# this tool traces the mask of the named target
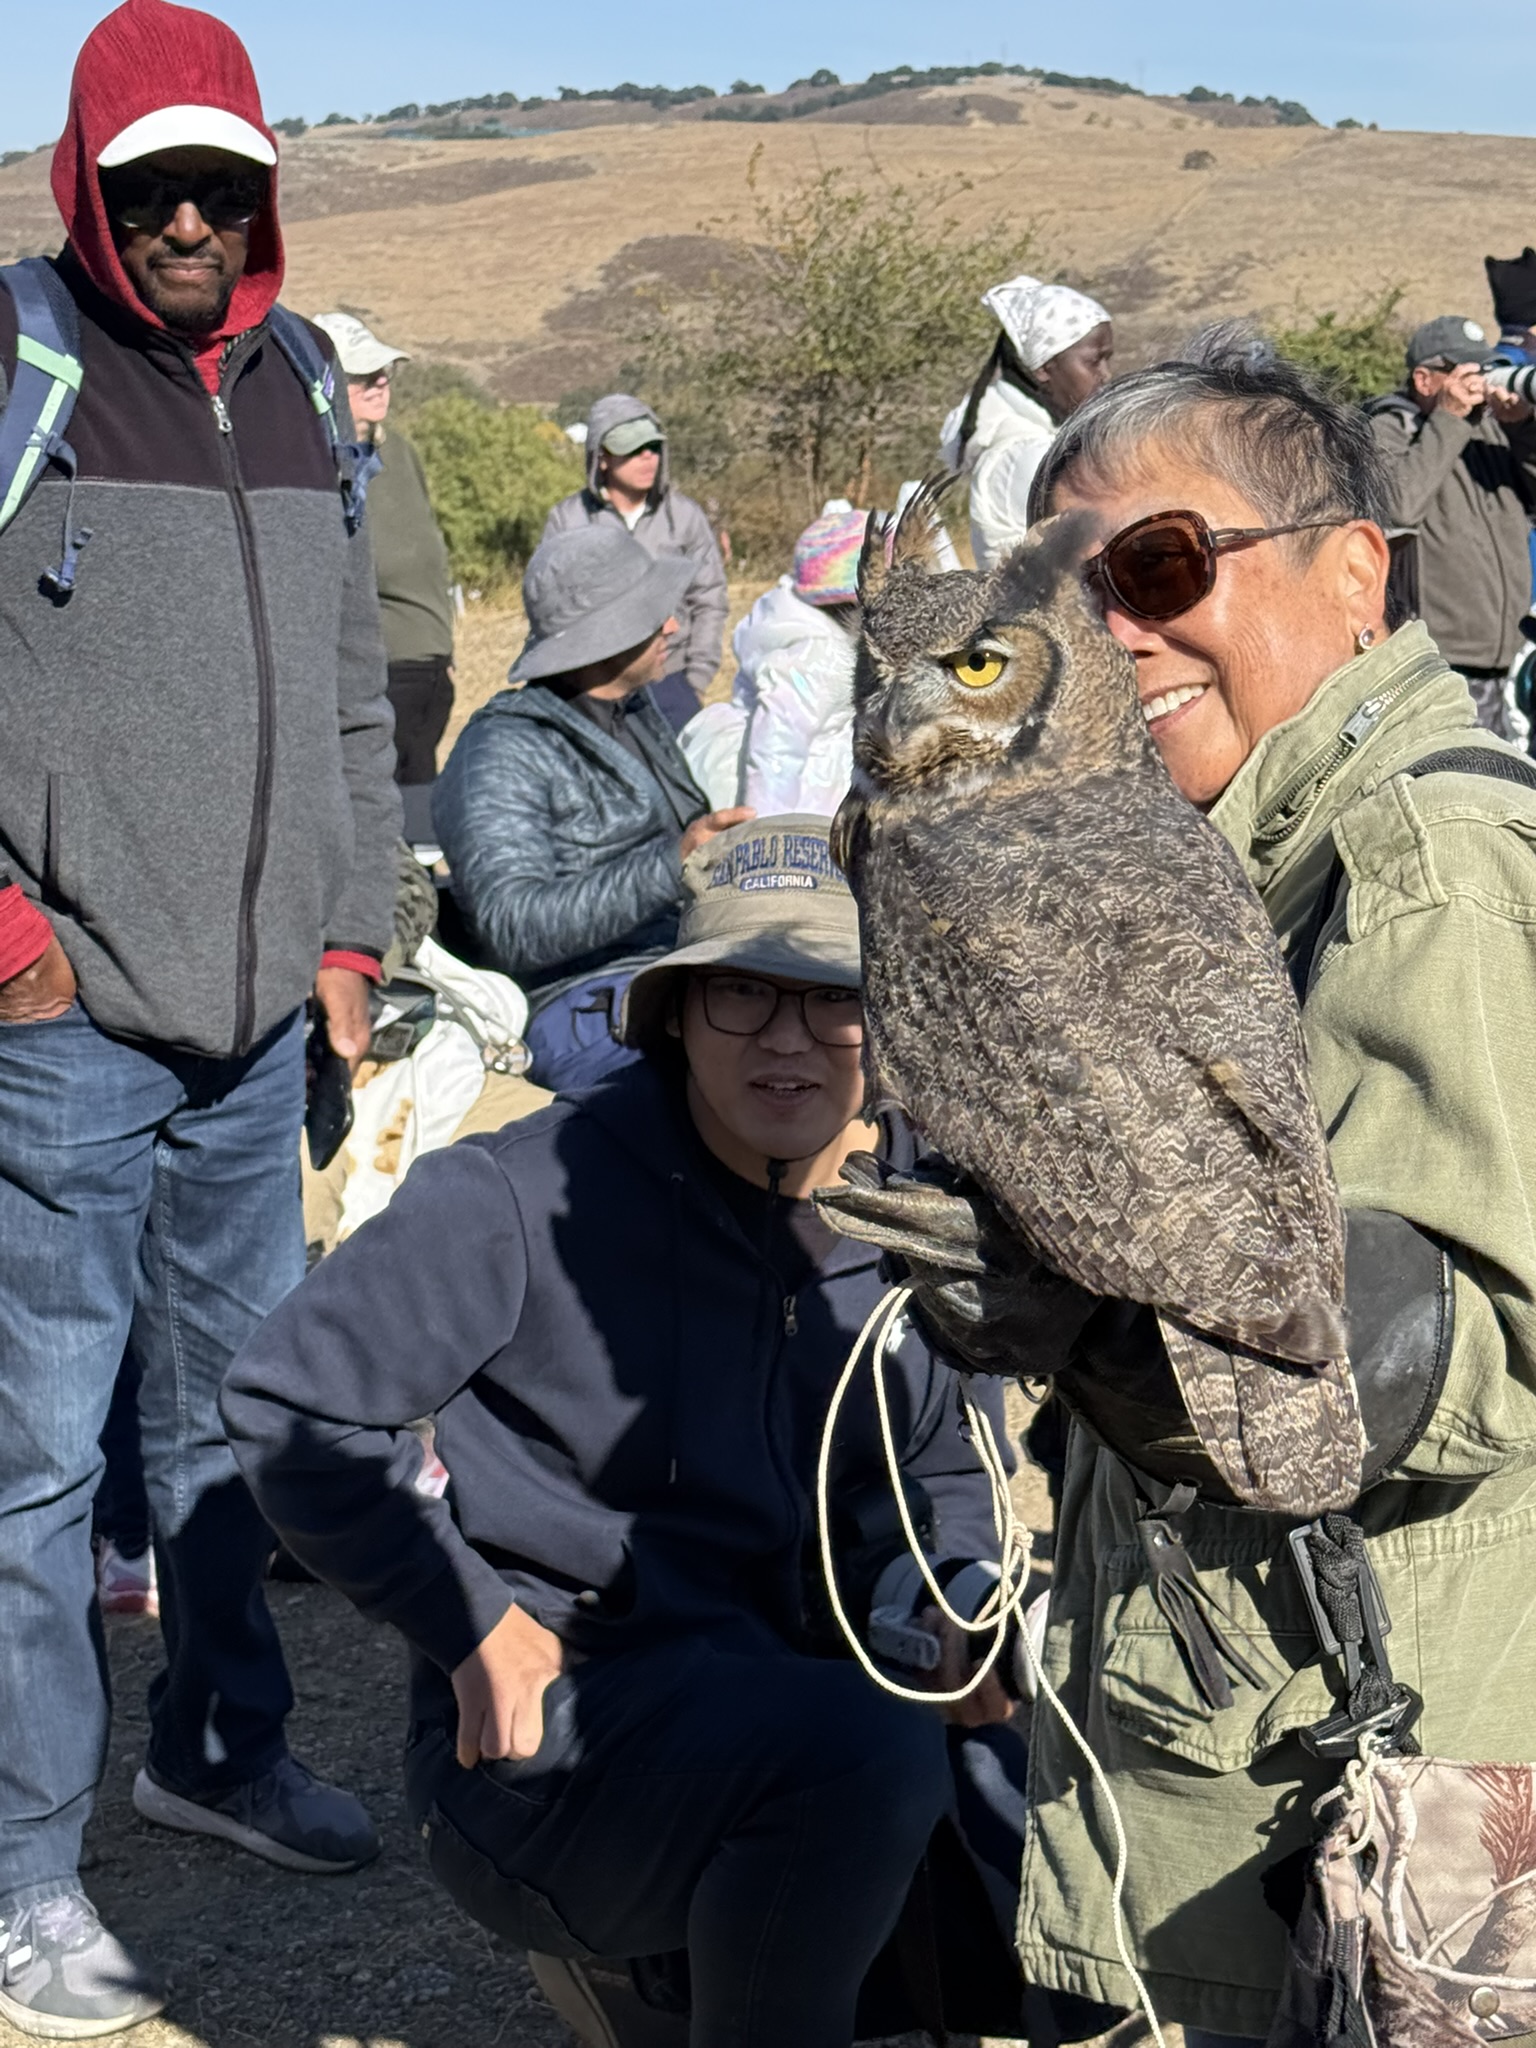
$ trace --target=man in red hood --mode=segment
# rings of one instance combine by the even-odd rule
[[[52,464],[0,537],[0,1392],[0,2018],[48,2038],[87,2038],[137,2023],[162,2003],[155,1982],[98,1921],[77,1878],[80,1837],[105,1749],[108,1705],[91,1624],[90,1508],[108,1399],[124,1356],[135,1361],[167,1647],[134,1803],[151,1822],[221,1836],[291,1870],[352,1870],[378,1852],[377,1836],[357,1800],[316,1780],[286,1750],[289,1679],[259,1584],[270,1537],[238,1476],[218,1419],[217,1394],[231,1355],[304,1271],[295,1156],[303,1107],[305,998],[313,995],[343,1056],[367,1049],[369,985],[390,937],[399,810],[368,537],[347,514],[328,430],[271,325],[284,267],[276,201],[277,153],[244,48],[215,18],[159,0],[127,0],[83,45],[52,179],[69,238],[52,271],[76,310],[82,378],[69,432],[77,474]],[[0,273],[0,392],[16,390],[19,317]],[[72,589],[37,577],[63,529],[79,560]]]

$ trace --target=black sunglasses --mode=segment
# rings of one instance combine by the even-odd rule
[[[1347,524],[1340,519],[1322,519],[1264,528],[1212,529],[1201,515],[1187,509],[1153,514],[1125,528],[1084,564],[1085,580],[1099,588],[1117,608],[1140,620],[1160,623],[1175,619],[1201,602],[1214,588],[1219,556],[1270,538]]]
[[[266,202],[270,182],[265,170],[169,173],[128,165],[101,173],[101,189],[111,219],[136,233],[161,234],[184,203],[191,203],[208,226],[218,232],[248,226]]]
[[[858,991],[844,987],[814,987],[797,991],[747,975],[719,973],[698,975],[706,1021],[714,1029],[730,1036],[755,1037],[770,1026],[784,1001],[798,1005],[806,1031],[815,1042],[830,1047],[860,1046],[864,1035],[862,1003]]]

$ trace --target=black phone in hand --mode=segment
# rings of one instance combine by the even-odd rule
[[[323,1171],[333,1160],[353,1124],[352,1076],[349,1062],[332,1048],[325,1013],[315,999],[310,999],[306,1029],[306,1092],[305,1133],[311,1165],[316,1172]]]

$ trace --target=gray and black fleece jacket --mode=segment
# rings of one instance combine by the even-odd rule
[[[57,267],[80,308],[83,384],[68,434],[80,462],[72,521],[90,532],[73,595],[57,602],[39,584],[40,571],[58,559],[69,485],[51,468],[0,541],[0,865],[53,924],[93,1021],[115,1034],[218,1057],[243,1052],[305,999],[324,951],[379,955],[389,943],[399,818],[385,665],[367,531],[348,537],[326,431],[263,321],[228,344],[215,395],[203,385],[190,350],[104,297],[66,250]],[[10,295],[0,289],[0,399],[14,374],[17,324]]]

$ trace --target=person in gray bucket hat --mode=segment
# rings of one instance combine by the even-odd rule
[[[532,1012],[527,1034],[534,1081],[557,1090],[590,1083],[631,1057],[615,1030],[623,992],[635,968],[668,949],[675,939],[686,857],[721,830],[752,815],[741,808],[712,813],[647,686],[663,674],[688,565],[674,556],[654,557],[618,525],[556,533],[541,543],[528,564],[523,588],[530,633],[502,691],[475,714],[460,737],[435,789],[432,818],[450,870],[452,895],[468,930],[454,938],[482,962],[517,978],[529,992]]]

